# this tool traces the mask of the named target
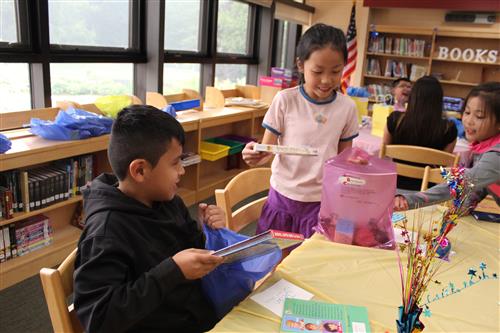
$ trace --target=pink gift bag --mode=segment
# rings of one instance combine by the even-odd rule
[[[395,249],[394,235],[391,218],[396,190],[396,166],[392,161],[372,156],[358,148],[350,148],[325,162],[323,173],[323,182],[321,204],[317,231],[323,234],[334,242],[387,249]]]

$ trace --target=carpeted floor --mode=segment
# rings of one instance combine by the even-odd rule
[[[0,333],[31,333],[53,332],[52,327],[40,280],[37,275],[4,290],[0,291]],[[255,234],[256,222],[244,228],[241,233],[251,235]],[[197,217],[197,204],[188,208],[193,218]],[[204,201],[210,204],[214,204],[214,197]]]

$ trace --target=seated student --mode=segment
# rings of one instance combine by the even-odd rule
[[[204,249],[204,236],[200,224],[193,220],[182,200],[176,195],[177,185],[184,171],[180,158],[184,141],[183,127],[171,116],[151,106],[135,105],[123,109],[113,124],[108,152],[108,157],[115,175],[103,174],[96,178],[84,193],[84,206],[86,218],[85,228],[79,241],[74,276],[74,302],[77,314],[86,332],[199,332],[209,330],[217,322],[214,310],[202,293],[200,278],[214,269],[223,259]],[[210,227],[219,228],[225,225],[225,215],[219,207],[200,204],[199,211],[200,219]]]
[[[466,138],[471,144],[471,150],[473,154],[473,166],[465,171],[474,186],[474,192],[470,199],[469,204],[473,206],[490,193],[500,206],[500,200],[498,195],[500,187],[500,82],[491,82],[481,84],[472,89],[465,101],[465,107],[462,120],[465,128]],[[442,183],[431,188],[424,192],[396,197],[394,210],[403,210],[450,199],[450,194],[446,183]]]
[[[394,80],[392,84],[392,90],[394,110],[404,112],[406,108],[412,87],[412,82],[407,78],[399,78]]]
[[[384,144],[388,145],[390,144],[411,145],[425,147],[452,152],[455,146],[457,138],[457,130],[454,122],[443,118],[442,106],[443,94],[442,88],[438,80],[430,76],[425,76],[416,81],[412,89],[409,100],[408,107],[406,112],[392,112],[388,117],[383,139]],[[421,180],[398,176],[397,188],[401,189],[419,191],[421,186]]]

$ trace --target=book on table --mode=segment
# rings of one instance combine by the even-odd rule
[[[371,332],[367,311],[366,307],[358,306],[327,303],[309,300],[305,300],[290,298],[286,298],[283,310],[283,314],[280,328],[280,332],[320,332],[325,333],[329,332],[346,333],[356,333]]]
[[[252,258],[256,256],[266,254],[278,249],[281,250],[300,243],[304,240],[304,236],[301,234],[276,230],[267,230],[267,231],[221,249],[214,252],[214,255],[225,257],[225,263],[230,263],[239,260],[244,260]]]

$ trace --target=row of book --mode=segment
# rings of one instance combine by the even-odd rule
[[[10,259],[30,253],[47,246],[53,242],[53,233],[49,218],[43,215],[38,215],[29,218],[17,223],[12,223],[6,226],[0,227],[0,263]]]
[[[181,155],[181,163],[183,167],[186,167],[192,165],[201,163],[201,157],[200,155],[193,152],[186,152]]]
[[[384,100],[384,96],[392,94],[391,93],[391,87],[390,85],[382,84],[370,84],[365,87],[369,93],[370,94],[370,98],[377,100],[379,102],[383,102]],[[380,96],[380,98],[377,97]]]
[[[427,68],[423,66],[396,60],[388,59],[385,64],[385,70],[383,76],[388,77],[400,78],[403,77],[409,77],[411,81],[415,81],[426,74]],[[375,58],[368,58],[367,65],[366,74],[378,76],[382,76],[381,67],[379,59]]]
[[[9,203],[5,204],[7,209],[2,209],[2,217],[7,219],[12,217],[12,212],[27,212],[43,208],[57,202],[65,200],[75,195],[80,194],[88,182],[92,181],[94,174],[94,168],[93,155],[84,155],[68,159],[57,161],[50,165],[24,170],[16,170],[5,172],[0,174],[0,199],[2,198],[1,193],[6,193]],[[11,204],[10,210],[5,214]],[[0,202],[5,203],[3,199]]]
[[[409,56],[424,57],[426,50],[426,41],[417,39],[407,38],[402,38],[386,36],[381,36],[377,34],[371,34],[368,47],[368,52],[377,53],[382,53],[400,55]]]

